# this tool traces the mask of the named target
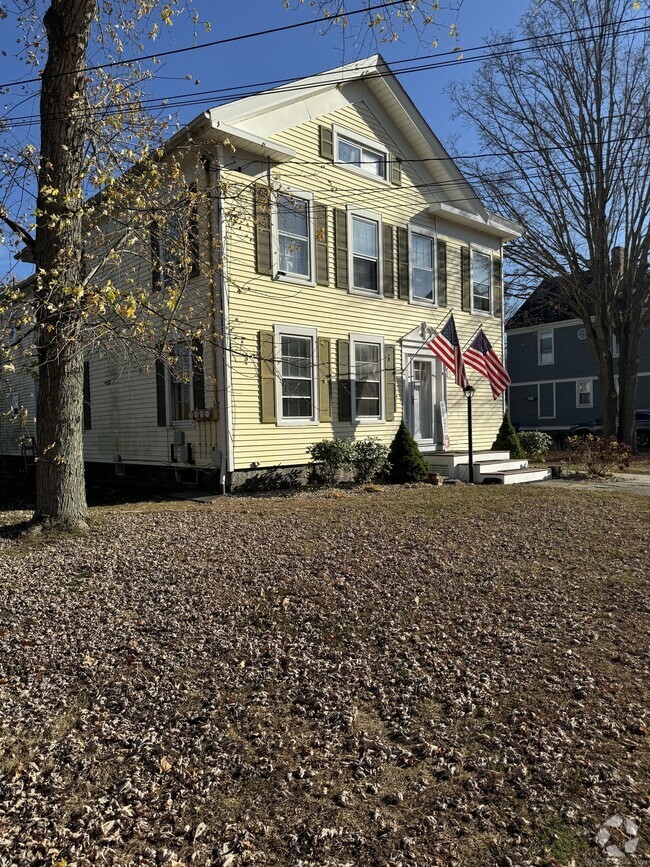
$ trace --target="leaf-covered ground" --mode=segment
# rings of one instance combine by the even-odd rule
[[[154,505],[95,510],[89,537],[0,540],[0,865],[319,865],[430,865],[472,867],[606,863],[595,834],[610,816],[629,817],[638,826],[636,860],[649,858],[648,761],[648,499],[546,487],[473,488],[457,486],[282,499],[222,499],[212,506]],[[610,845],[626,843],[621,831],[610,826]],[[21,516],[5,512],[5,524]]]

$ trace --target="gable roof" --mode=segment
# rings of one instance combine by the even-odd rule
[[[292,149],[273,140],[273,135],[288,127],[330,112],[345,98],[352,102],[360,100],[359,86],[379,103],[409,148],[405,161],[413,160],[421,174],[432,182],[434,189],[423,187],[423,194],[430,200],[429,213],[473,227],[505,240],[510,240],[520,236],[523,231],[519,225],[486,209],[476,192],[455,163],[382,57],[378,54],[257,94],[239,99],[208,111],[197,118],[186,128],[218,141],[228,140],[236,147],[241,147],[277,162],[286,162],[296,155]],[[454,202],[463,201],[461,208],[452,205],[435,191],[454,188]]]
[[[558,284],[554,281],[549,279],[544,279],[505,324],[505,331],[553,323],[577,318],[575,314],[561,304],[557,299]]]

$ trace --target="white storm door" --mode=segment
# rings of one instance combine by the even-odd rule
[[[416,442],[424,444],[433,444],[435,440],[435,424],[434,417],[435,395],[435,362],[431,360],[414,358],[411,365],[411,432]]]

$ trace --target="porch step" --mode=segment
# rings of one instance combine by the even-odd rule
[[[502,471],[526,469],[528,466],[528,461],[525,459],[501,459],[503,460],[480,461],[474,461],[475,472],[477,471],[482,475],[489,473],[491,474],[498,471]]]
[[[487,472],[481,476],[481,483],[486,484],[513,484],[543,481],[551,478],[551,467],[535,469],[526,468],[520,469],[513,469],[494,472]]]

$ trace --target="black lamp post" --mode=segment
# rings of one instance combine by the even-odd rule
[[[469,482],[473,484],[474,482],[473,453],[472,422],[472,398],[475,392],[475,388],[468,383],[463,389],[465,397],[467,398],[468,414],[468,446],[469,468]]]

